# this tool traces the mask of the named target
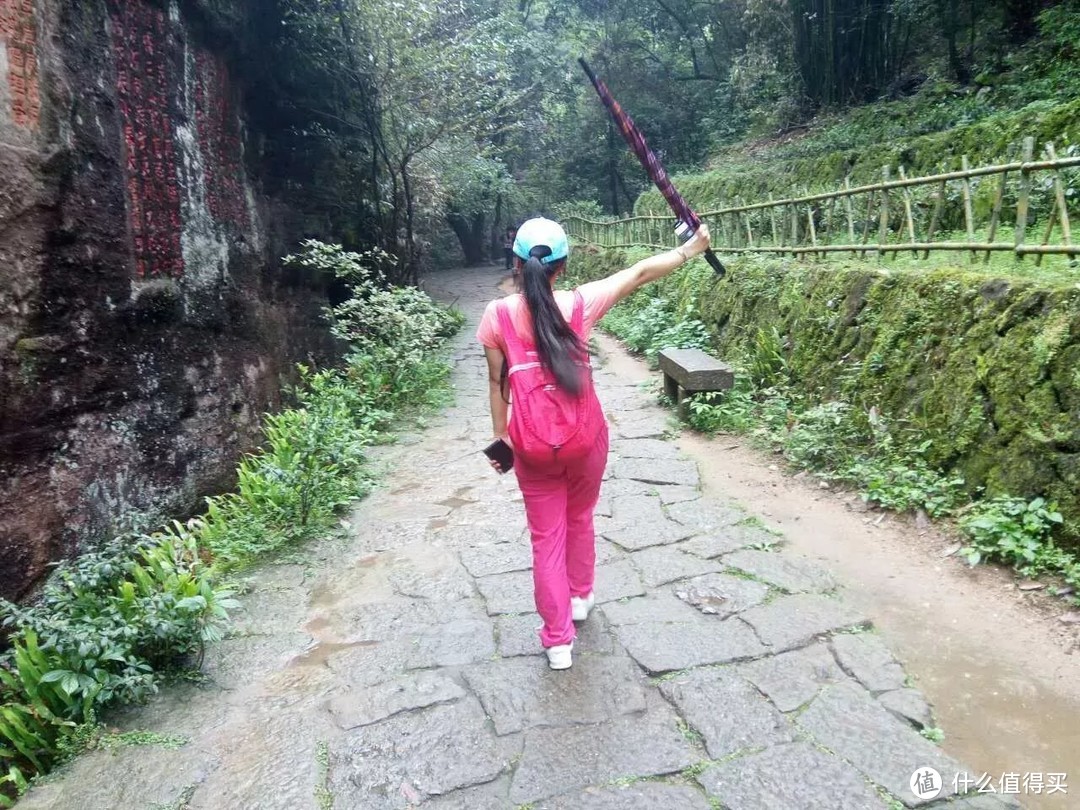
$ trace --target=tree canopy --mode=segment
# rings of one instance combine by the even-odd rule
[[[698,167],[720,146],[750,136],[768,136],[804,121],[819,111],[907,93],[931,75],[965,86],[999,70],[1009,55],[1036,34],[1039,15],[1049,9],[1070,20],[1080,16],[1078,0],[518,0],[273,0],[260,4],[259,18],[277,23],[270,49],[272,86],[283,90],[271,113],[288,121],[289,137],[280,139],[274,156],[285,164],[319,153],[324,173],[307,191],[314,209],[357,246],[381,246],[399,258],[398,280],[415,279],[420,269],[448,255],[474,263],[488,258],[503,228],[530,215],[584,211],[616,214],[628,212],[647,182],[575,61],[584,54],[636,121],[669,172]]]

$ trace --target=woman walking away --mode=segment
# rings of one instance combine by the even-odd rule
[[[586,344],[591,329],[613,305],[643,285],[668,274],[708,248],[711,239],[704,224],[687,244],[648,258],[606,278],[582,285],[573,291],[553,291],[553,283],[565,267],[569,251],[567,238],[560,224],[542,217],[521,224],[512,247],[522,292],[489,303],[476,336],[485,349],[489,373],[490,402],[494,436],[513,447],[515,472],[523,496],[532,545],[535,605],[543,621],[540,638],[552,669],[569,669],[576,631],[573,622],[585,620],[594,603],[595,552],[593,511],[597,502],[608,454],[608,428],[594,390]],[[497,461],[491,461],[497,471],[506,472]],[[508,382],[510,397],[504,390],[504,380]]]

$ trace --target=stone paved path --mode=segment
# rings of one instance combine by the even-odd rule
[[[439,285],[471,318],[454,345],[456,403],[423,433],[383,451],[388,483],[352,513],[347,542],[328,541],[314,548],[315,565],[274,565],[259,574],[236,633],[208,654],[209,683],[169,688],[148,707],[118,718],[119,727],[177,736],[184,744],[131,746],[87,754],[30,794],[22,807],[92,810],[127,808],[458,808],[575,808],[785,810],[850,810],[921,805],[908,787],[913,770],[932,767],[945,776],[945,791],[928,805],[970,809],[1005,807],[992,796],[951,800],[952,776],[963,769],[915,730],[931,721],[928,707],[864,616],[847,604],[829,573],[783,550],[781,542],[717,492],[700,492],[697,468],[662,439],[670,417],[639,389],[600,369],[597,382],[612,425],[612,457],[598,513],[598,608],[581,628],[571,671],[551,672],[538,646],[523,508],[512,476],[496,477],[478,451],[490,434],[483,356],[471,337],[482,305],[495,294],[493,269],[440,276]]]

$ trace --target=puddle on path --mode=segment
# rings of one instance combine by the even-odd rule
[[[355,642],[319,642],[300,655],[295,657],[288,662],[286,668],[325,666],[329,658],[337,652],[348,649],[377,646],[379,642],[372,640],[364,640]]]
[[[1068,773],[1069,795],[1019,795],[1023,806],[1037,810],[1077,807],[1080,790],[1080,649],[1070,655],[1052,620],[1019,602],[1009,574],[992,569],[969,570],[960,562],[939,557],[942,545],[889,517],[876,527],[863,522],[866,516],[848,509],[840,495],[822,492],[814,481],[799,481],[768,467],[776,462],[732,436],[709,440],[686,431],[676,444],[700,465],[704,488],[714,495],[732,498],[785,534],[789,547],[828,566],[846,587],[846,597],[869,614],[881,634],[930,701],[946,735],[942,749],[977,771],[992,774],[997,785],[1003,773]],[[656,377],[643,363],[629,356],[608,336],[599,336],[609,369],[634,382]]]

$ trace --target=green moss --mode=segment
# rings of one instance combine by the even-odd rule
[[[838,267],[747,257],[728,261],[730,276],[718,283],[706,267],[693,267],[660,281],[658,292],[708,325],[715,354],[739,363],[750,356],[758,334],[778,330],[788,370],[799,391],[814,401],[841,399],[866,412],[873,408],[887,418],[902,422],[931,442],[926,458],[932,465],[962,474],[970,491],[1029,497],[1044,495],[1058,503],[1066,518],[1066,540],[1080,546],[1080,425],[1080,293],[1075,284],[1060,285],[1032,280],[995,280],[966,268],[949,268],[921,271],[855,263]],[[579,249],[575,259],[575,275],[594,278],[630,264],[640,254]]]

